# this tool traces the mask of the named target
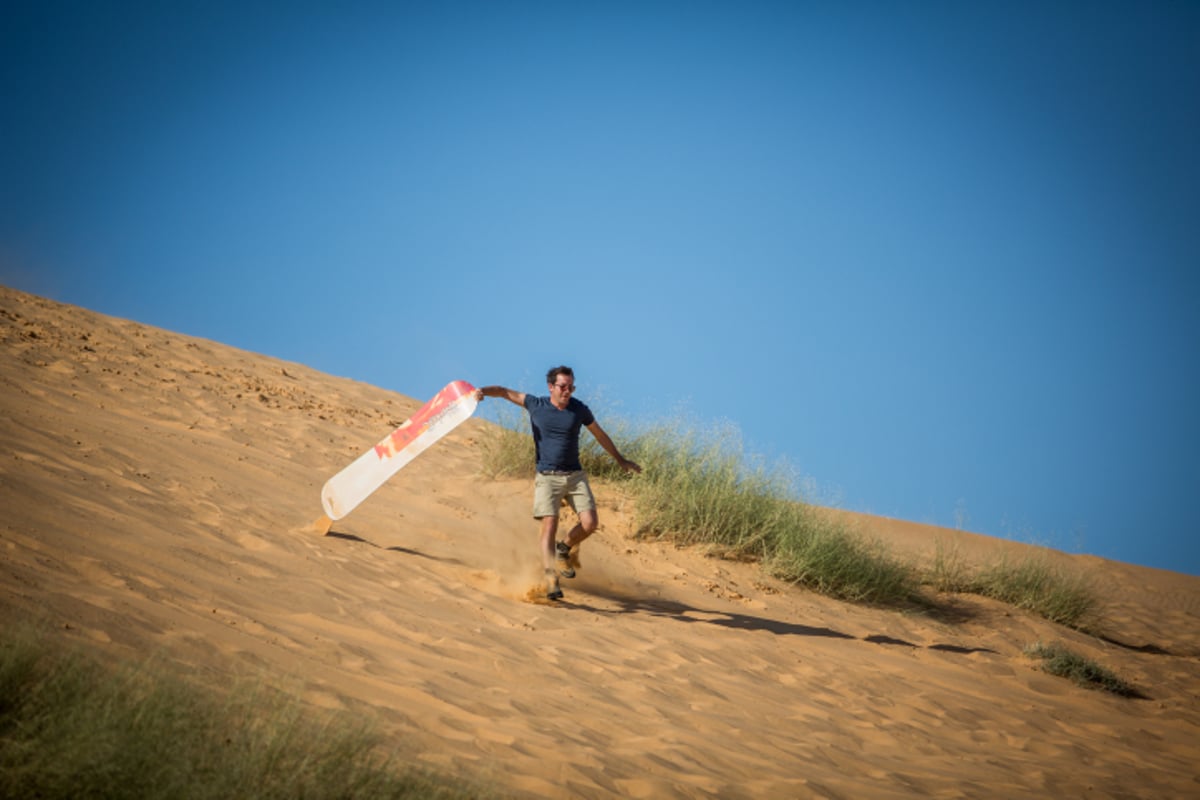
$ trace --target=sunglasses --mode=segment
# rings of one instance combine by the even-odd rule
[[[576,387],[572,384],[562,384],[556,383],[552,385],[561,391],[569,391],[573,392]]]

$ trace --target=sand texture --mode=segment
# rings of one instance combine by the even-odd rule
[[[964,595],[954,620],[844,604],[766,577],[755,567],[632,537],[634,519],[613,487],[600,487],[602,530],[583,546],[582,568],[558,606],[528,601],[538,575],[535,523],[529,518],[531,481],[481,479],[479,445],[487,423],[470,419],[323,534],[319,492],[325,480],[400,423],[427,398],[411,398],[259,355],[0,288],[0,608],[5,624],[25,618],[46,622],[52,634],[126,661],[156,654],[202,680],[270,676],[316,707],[365,714],[429,765],[475,776],[514,796],[543,798],[1200,797],[1200,578],[1087,557],[1053,555],[1094,572],[1108,599],[1108,641],[1075,632],[998,603]],[[920,559],[940,541],[972,559],[1030,547],[978,535],[847,513],[855,526]],[[1035,641],[1061,641],[1131,681],[1146,697],[1133,700],[1086,689],[1043,672],[1022,651]]]

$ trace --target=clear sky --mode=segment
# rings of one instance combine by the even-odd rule
[[[788,462],[810,479],[810,500],[1200,575],[1200,538],[1193,509],[1200,494],[1200,4],[1192,2],[417,2],[7,2],[0,31],[0,282],[55,299],[309,365],[424,399],[453,378],[542,392],[547,367],[574,365],[581,396],[607,418],[660,419],[682,411],[704,424],[733,422],[753,452]]]

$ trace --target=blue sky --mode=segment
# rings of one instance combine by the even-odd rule
[[[812,500],[1200,575],[1200,546],[1191,507],[1200,488],[1200,378],[1200,7],[1193,3],[517,2],[335,3],[7,3],[0,41],[0,281],[31,292],[293,361],[425,399],[452,378],[539,391],[548,366],[573,364],[582,397],[609,418],[658,419],[683,411],[705,424],[734,423],[752,452],[785,460],[810,479]]]

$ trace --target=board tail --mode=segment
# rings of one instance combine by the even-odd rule
[[[326,515],[331,521],[343,518],[399,470],[473,414],[478,404],[473,386],[465,381],[453,381],[380,442],[365,452],[326,483],[321,492],[322,505]]]

